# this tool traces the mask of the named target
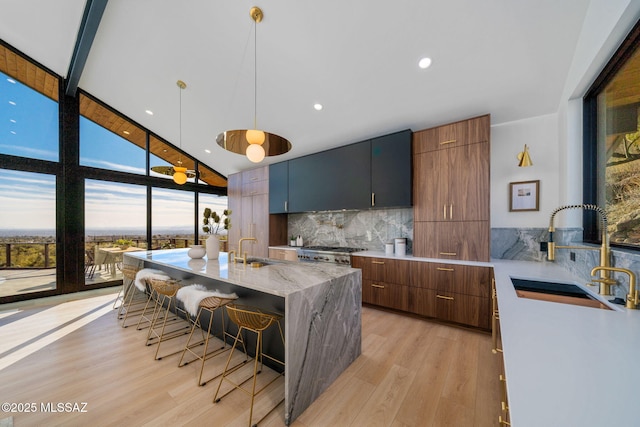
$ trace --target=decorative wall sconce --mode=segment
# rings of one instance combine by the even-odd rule
[[[523,151],[519,153],[517,157],[519,161],[518,166],[521,167],[525,167],[532,166],[533,164],[530,157],[529,153],[529,149],[527,145],[525,143]]]

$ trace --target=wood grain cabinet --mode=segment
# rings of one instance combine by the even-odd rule
[[[268,249],[269,245],[277,245],[285,243],[286,237],[286,216],[280,215],[269,215],[269,166],[265,166],[235,174],[229,175],[228,180],[228,201],[229,207],[232,211],[232,226],[229,232],[228,249],[238,251],[238,243],[240,238],[247,237],[256,237],[257,242],[248,241],[243,244],[243,252],[247,252],[248,255],[267,258],[269,254]]]
[[[273,259],[289,261],[298,261],[297,251],[294,249],[269,248],[269,258]]]
[[[414,255],[421,257],[429,257],[483,261],[489,261],[490,200],[489,196],[490,180],[489,115],[480,117],[414,133],[413,139],[414,145],[413,155],[414,171],[413,179],[414,221]]]
[[[362,302],[409,312],[423,316],[489,330],[491,322],[491,283],[492,269],[487,267],[405,260],[352,256],[352,267],[362,269],[363,285]]]
[[[408,311],[408,289],[409,271],[410,261],[396,260],[380,258],[360,257],[352,256],[352,267],[362,269],[362,302],[371,304],[404,311]]]

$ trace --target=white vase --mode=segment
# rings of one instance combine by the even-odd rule
[[[187,253],[190,258],[194,259],[198,259],[203,258],[206,253],[205,247],[202,245],[191,245],[190,248]]]
[[[214,259],[218,259],[220,248],[220,243],[219,239],[217,235],[210,235],[206,240],[206,251],[207,259],[211,260]]]

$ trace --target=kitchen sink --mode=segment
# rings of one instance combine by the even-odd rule
[[[524,298],[553,302],[612,310],[610,307],[598,300],[588,292],[577,285],[568,283],[511,278],[511,280],[518,296]]]
[[[274,261],[270,259],[261,258],[255,257],[249,257],[251,258],[247,258],[247,265],[248,265],[253,268],[258,268],[266,266],[273,264],[278,264],[278,261]]]

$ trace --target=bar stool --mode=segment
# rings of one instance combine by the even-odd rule
[[[146,345],[148,346],[156,344],[155,360],[160,360],[164,357],[176,354],[182,350],[182,348],[176,351],[158,358],[161,343],[190,333],[188,325],[169,331],[165,330],[168,323],[180,322],[183,321],[177,314],[172,315],[171,310],[172,306],[177,313],[175,295],[181,286],[178,280],[172,279],[163,279],[151,278],[149,281],[152,288],[152,292],[155,296],[155,306],[147,336]]]
[[[251,402],[249,422],[249,426],[255,425],[263,419],[284,400],[284,395],[272,409],[254,424],[252,424],[254,400],[256,395],[264,390],[284,373],[282,373],[256,391],[256,376],[261,372],[263,359],[265,357],[281,365],[284,371],[285,362],[263,353],[262,349],[263,341],[263,331],[275,324],[278,326],[279,332],[284,347],[285,342],[283,332],[279,322],[282,317],[280,314],[273,313],[254,307],[232,304],[227,304],[226,307],[229,319],[238,326],[238,332],[236,336],[223,373],[220,379],[217,390],[214,397],[214,403],[218,402],[225,396],[237,388],[251,396]],[[242,330],[254,332],[257,336],[254,363],[253,375],[242,382],[238,383],[227,377],[237,370],[241,365],[229,369],[229,365],[238,341],[244,343],[242,336]],[[222,383],[225,380],[233,385],[234,389],[218,397]],[[251,391],[242,387],[242,384],[253,378]],[[258,368],[258,361],[260,361],[260,371]]]
[[[137,323],[136,329],[139,330],[144,329],[142,325],[147,324],[146,328],[151,325],[153,317],[155,311],[157,295],[150,283],[150,279],[168,280],[172,279],[167,274],[159,270],[148,268],[144,268],[137,273],[134,282],[135,287],[146,296],[146,302]],[[153,310],[151,315],[147,315],[147,311],[151,308]]]
[[[119,307],[117,319],[122,320],[122,327],[127,328],[126,321],[130,314],[142,312],[141,305],[145,303],[146,299],[146,293],[138,290],[134,283],[137,273],[142,269],[137,266],[133,265],[124,265],[122,269],[123,277],[123,286],[115,302],[120,298],[123,300]]]
[[[198,379],[198,385],[203,386],[213,379],[218,377],[221,373],[203,382],[202,379],[205,361],[216,356],[223,354],[231,348],[226,346],[226,336],[234,337],[226,332],[224,313],[221,313],[221,318],[222,328],[220,332],[212,334],[213,325],[216,311],[238,298],[236,294],[222,294],[216,291],[209,291],[203,285],[193,284],[195,285],[185,286],[178,290],[176,297],[182,304],[189,315],[194,317],[190,334],[182,353],[178,366],[181,367],[190,363],[196,360],[200,360],[201,364]],[[205,330],[202,326],[202,316],[203,312],[208,313],[209,319],[205,334],[199,342],[191,343],[196,328],[200,328],[201,332],[205,332]],[[211,335],[220,337],[222,341],[221,346],[210,353],[207,353]],[[191,360],[183,362],[187,352],[191,353],[196,358]],[[204,345],[201,353],[194,351],[194,348]]]

